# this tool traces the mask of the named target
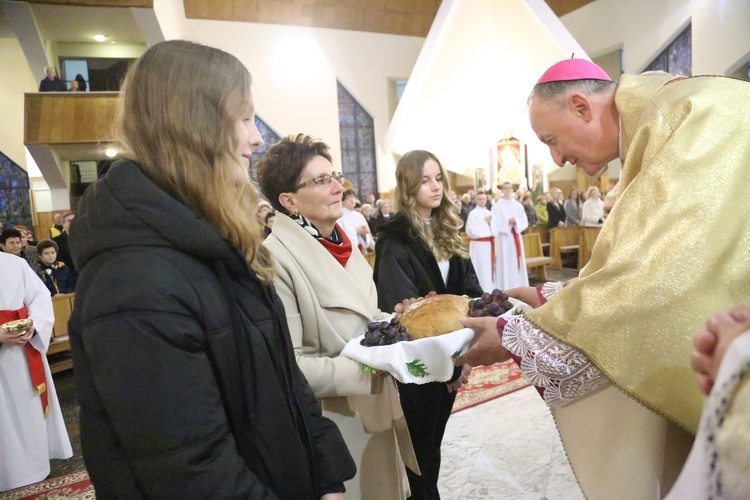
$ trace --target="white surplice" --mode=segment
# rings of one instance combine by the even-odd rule
[[[508,200],[501,198],[493,206],[491,212],[493,217],[491,225],[492,232],[496,237],[496,262],[495,287],[504,290],[516,287],[529,285],[528,277],[521,233],[528,228],[528,220],[522,204],[513,199]],[[513,226],[518,235],[520,250],[520,263],[518,258],[516,246],[512,232]],[[509,223],[510,218],[515,218],[515,226]]]
[[[50,458],[68,458],[72,456],[72,449],[65,426],[48,363],[45,355],[50,341],[54,318],[51,297],[47,288],[31,269],[25,260],[10,254],[0,253],[0,274],[2,281],[0,288],[0,310],[18,310],[26,306],[37,333],[29,342],[42,355],[48,394],[49,416],[45,419],[40,398],[32,384],[24,346],[0,345],[0,492],[40,481],[46,478],[50,471]]]
[[[338,219],[337,223],[339,224],[347,235],[353,247],[360,246],[365,249],[374,249],[374,241],[369,231],[369,226],[366,220],[362,214],[358,212],[344,208],[342,217]],[[357,235],[357,227],[365,226],[369,232],[365,235]]]
[[[469,252],[472,263],[480,285],[483,291],[490,292],[495,288],[495,280],[492,267],[492,243],[488,241],[471,241],[469,247]],[[487,208],[477,206],[468,215],[465,228],[467,236],[473,240],[481,238],[493,237],[491,226],[485,219],[493,214]]]

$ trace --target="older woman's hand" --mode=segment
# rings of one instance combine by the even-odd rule
[[[396,317],[400,317],[403,313],[406,308],[410,305],[421,300],[437,295],[437,292],[431,291],[424,297],[411,298],[405,299],[394,307],[394,312]]]

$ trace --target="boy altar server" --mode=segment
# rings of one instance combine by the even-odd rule
[[[465,228],[467,236],[471,239],[469,248],[470,258],[474,267],[479,283],[483,291],[490,292],[495,288],[495,239],[491,228],[492,214],[486,207],[487,199],[486,195],[480,191],[474,198],[475,207],[468,215]]]
[[[516,287],[529,285],[528,276],[521,233],[528,228],[528,220],[522,204],[515,200],[512,185],[507,182],[502,184],[501,189],[502,196],[492,207],[492,232],[496,237],[495,250],[496,256],[495,287],[504,290]]]

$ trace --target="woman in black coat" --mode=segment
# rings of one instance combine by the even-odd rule
[[[430,292],[455,294],[476,297],[483,293],[470,260],[464,249],[458,230],[462,223],[447,196],[450,186],[441,165],[435,156],[425,151],[411,151],[402,157],[396,168],[397,184],[395,194],[398,212],[389,222],[380,227],[376,247],[374,278],[377,285],[379,308],[388,312],[405,299],[425,296]],[[467,366],[457,368],[450,383],[434,382],[421,385],[398,383],[402,405],[421,472],[421,477],[407,469],[412,495],[415,499],[439,499],[437,484],[441,459],[440,448],[446,425],[454,403],[456,390],[467,381],[471,368]]]
[[[235,57],[216,49],[178,40],[153,45],[132,67],[125,78],[118,129],[134,161],[120,161],[84,194],[70,233],[70,246],[80,274],[70,329],[81,418],[81,439],[85,463],[98,496],[126,498],[343,498],[343,482],[354,476],[355,466],[336,426],[322,415],[311,390],[296,364],[282,305],[273,288],[270,260],[261,243],[260,229],[255,217],[258,196],[247,175],[247,160],[262,141],[254,122],[249,73]]]
[[[547,203],[547,209],[549,218],[548,223],[548,228],[550,229],[560,227],[565,227],[566,213],[563,205],[562,192],[559,188],[552,188],[550,192],[553,199]]]

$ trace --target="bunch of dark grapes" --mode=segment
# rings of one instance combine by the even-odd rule
[[[405,327],[401,325],[397,318],[394,318],[389,321],[371,322],[367,326],[367,331],[363,339],[360,344],[364,346],[380,346],[389,345],[403,341],[409,341],[412,339],[407,332]]]
[[[491,294],[486,292],[479,298],[469,302],[469,310],[468,315],[472,317],[479,317],[492,316],[497,317],[512,309],[513,305],[509,300],[509,295],[498,289],[494,289]]]

